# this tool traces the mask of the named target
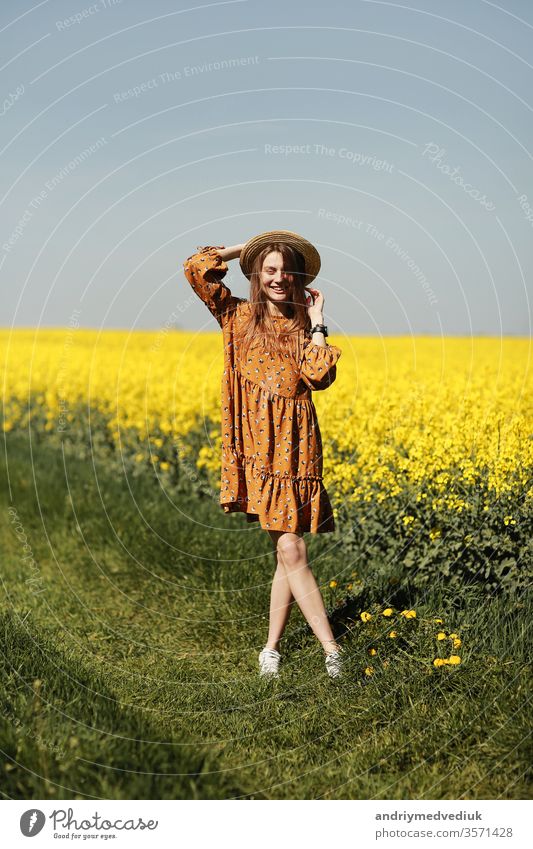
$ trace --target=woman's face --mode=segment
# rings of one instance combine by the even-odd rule
[[[292,287],[294,278],[291,273],[286,273],[283,269],[283,257],[278,251],[272,251],[265,257],[260,275],[261,284],[269,299],[275,302],[283,302],[291,299]]]

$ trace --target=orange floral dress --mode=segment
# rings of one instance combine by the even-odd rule
[[[249,521],[259,521],[262,528],[297,533],[322,533],[335,531],[335,525],[330,501],[323,483],[322,440],[311,391],[326,389],[336,379],[336,364],[342,350],[332,345],[318,346],[300,330],[295,355],[265,351],[265,345],[250,348],[245,362],[239,355],[239,341],[235,339],[235,333],[250,307],[249,301],[234,296],[222,280],[229,268],[218,252],[222,246],[201,247],[183,263],[185,275],[192,288],[206,305],[222,329],[224,348],[224,369],[222,377],[222,444],[220,504],[224,512],[245,512]],[[278,316],[275,321],[289,322],[284,316]]]

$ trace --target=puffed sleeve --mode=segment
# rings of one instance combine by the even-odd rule
[[[233,296],[229,288],[221,280],[227,274],[228,266],[219,253],[219,249],[225,246],[198,246],[196,253],[186,259],[183,265],[185,275],[192,288],[206,305],[222,328],[230,314],[243,299]]]
[[[336,363],[342,353],[340,348],[333,345],[320,346],[309,341],[305,347],[300,365],[300,377],[308,387],[314,390],[322,390],[327,388],[336,380]]]

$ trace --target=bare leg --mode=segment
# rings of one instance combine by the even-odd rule
[[[282,636],[289,618],[294,600],[283,564],[280,561],[277,551],[274,551],[274,557],[276,564],[276,569],[272,584],[270,604],[269,629],[268,637],[265,647],[278,650],[279,642]]]
[[[314,633],[321,643],[327,654],[340,648],[334,638],[320,590],[309,566],[307,560],[307,550],[303,537],[293,533],[270,531],[270,536],[277,549],[279,559],[284,567],[288,585],[293,596]]]

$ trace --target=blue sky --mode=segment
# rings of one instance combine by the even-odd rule
[[[181,263],[200,245],[231,245],[271,228],[295,230],[317,244],[323,261],[318,285],[325,294],[325,316],[331,332],[370,335],[530,335],[533,225],[532,69],[533,4],[519,0],[451,2],[354,0],[319,4],[250,0],[206,3],[117,0],[27,3],[23,1],[1,5],[2,73],[2,186],[0,260],[3,308],[1,326],[65,326],[74,314],[82,326],[136,329],[160,328],[166,322],[185,329],[214,330],[217,325],[200,301],[192,301]],[[225,282],[244,298],[249,285],[234,260]]]

